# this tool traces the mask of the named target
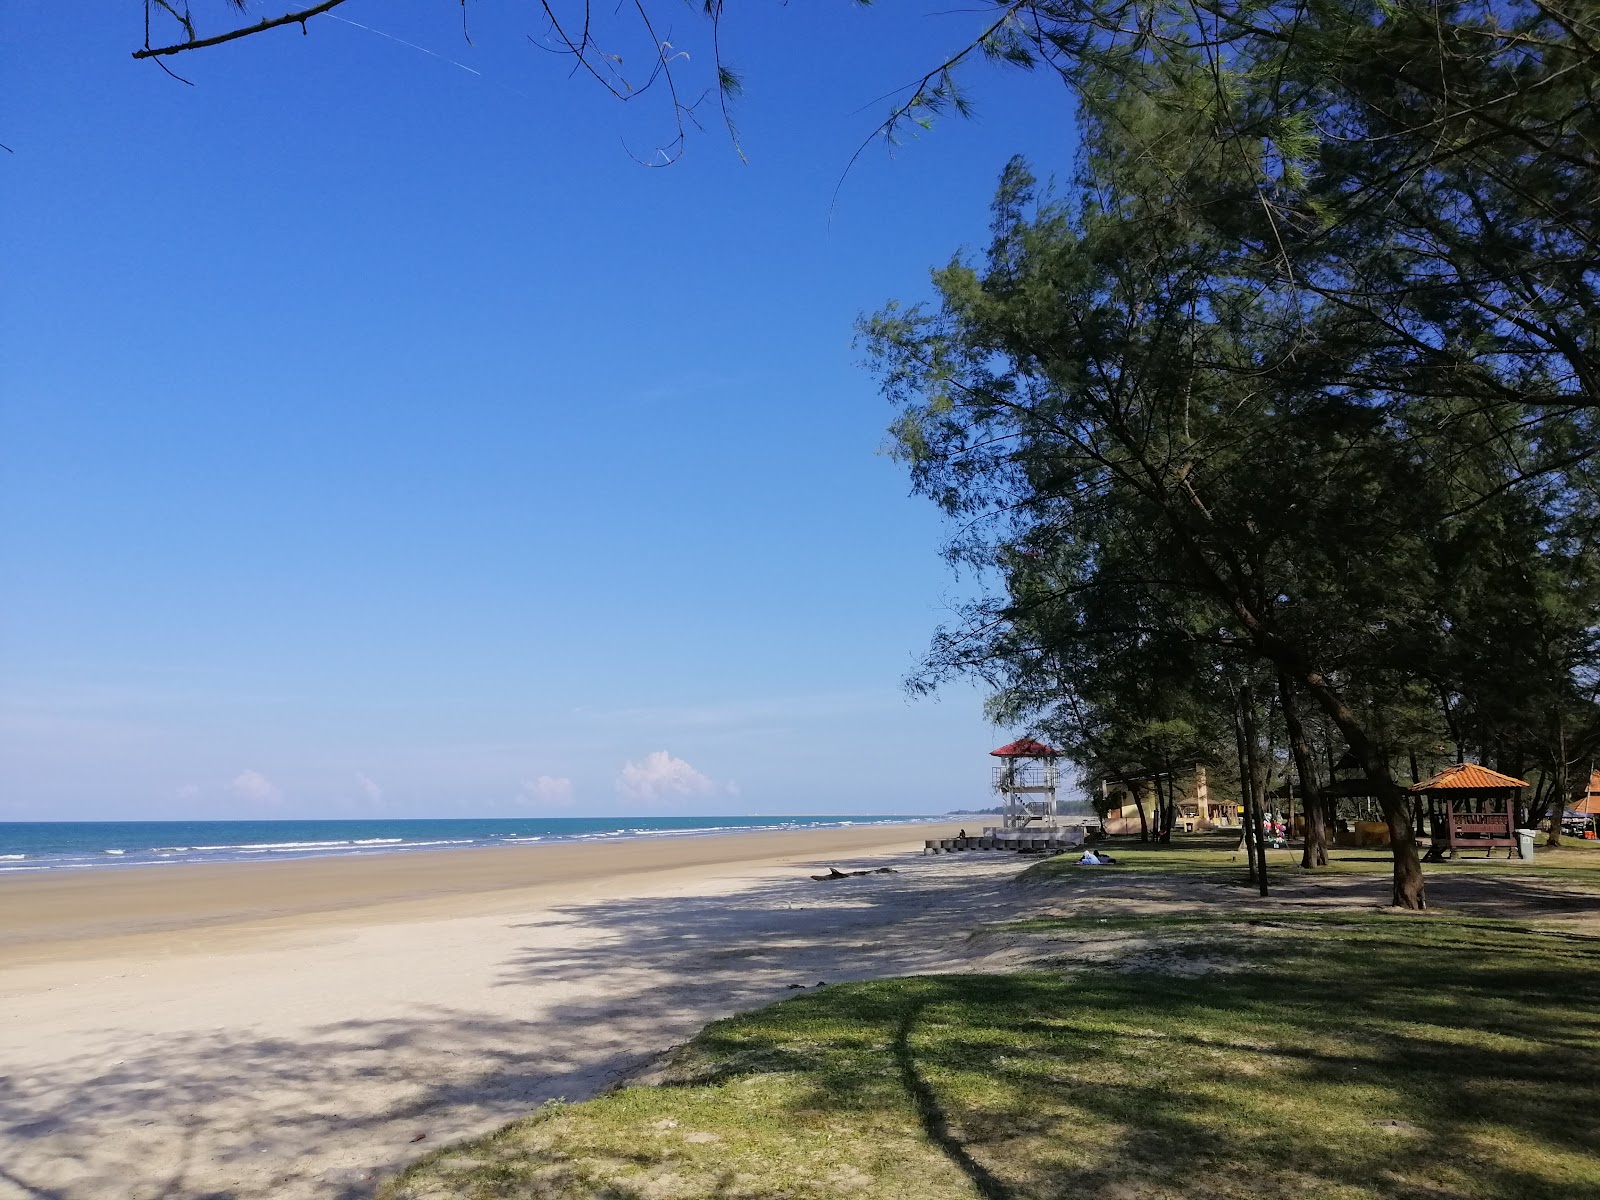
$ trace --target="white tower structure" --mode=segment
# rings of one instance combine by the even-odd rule
[[[993,767],[993,787],[1002,798],[1004,827],[1008,830],[1030,828],[1055,828],[1058,823],[1057,791],[1059,778],[1057,762],[1061,752],[1032,739],[1022,738],[990,752],[1001,761]]]

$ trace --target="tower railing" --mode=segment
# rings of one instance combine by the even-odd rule
[[[1057,765],[1051,760],[1018,760],[993,766],[993,785],[996,790],[1004,791],[1025,788],[1054,788],[1058,786],[1059,772]]]

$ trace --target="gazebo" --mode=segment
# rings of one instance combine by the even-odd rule
[[[1567,807],[1563,816],[1564,825],[1575,813],[1581,820],[1581,836],[1594,841],[1600,828],[1600,770],[1592,771],[1583,795]]]
[[[1378,810],[1375,790],[1366,774],[1364,764],[1348,749],[1330,768],[1330,779],[1319,788],[1322,799],[1333,804],[1332,818],[1334,827],[1330,832],[1335,844],[1344,848],[1389,846],[1389,831]],[[1339,807],[1341,801],[1348,802],[1348,808],[1342,813]]]
[[[1489,854],[1500,847],[1514,855],[1517,845],[1515,830],[1520,789],[1529,786],[1527,782],[1472,763],[1461,763],[1446,769],[1409,789],[1427,800],[1431,846],[1424,861],[1439,861],[1468,850],[1482,850]]]

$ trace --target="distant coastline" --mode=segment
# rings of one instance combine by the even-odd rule
[[[933,816],[868,814],[740,817],[708,816],[675,817],[356,819],[249,821],[0,822],[0,874],[51,873],[67,870],[123,869],[141,866],[357,856],[446,849],[689,836],[723,833],[907,824],[941,819]]]

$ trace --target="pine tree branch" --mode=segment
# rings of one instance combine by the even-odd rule
[[[136,59],[155,58],[219,45],[290,24],[301,24],[303,33],[307,21],[343,4],[346,0],[322,0],[322,2],[305,9],[262,21],[252,26],[239,28],[212,37],[195,39],[162,47],[152,47],[147,44],[131,54]]]

